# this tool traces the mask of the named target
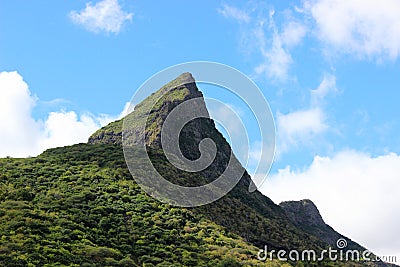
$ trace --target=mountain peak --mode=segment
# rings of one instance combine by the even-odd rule
[[[198,88],[191,73],[185,72],[156,91],[135,106],[135,109],[122,120],[111,123],[94,133],[89,139],[89,144],[116,144],[128,147],[137,145],[161,149],[166,153],[180,159],[185,158],[195,163],[203,156],[211,161],[210,165],[202,171],[202,175],[206,177],[208,181],[212,181],[222,174],[230,161],[232,152],[230,145],[223,136],[216,128],[214,122],[210,117],[202,93]],[[231,169],[238,173],[239,179],[245,170],[234,155]],[[246,177],[242,182],[249,187],[251,179],[246,172]],[[216,149],[212,148],[211,142],[202,142],[211,139]],[[175,146],[177,139],[179,145]],[[176,146],[179,151],[175,150]]]
[[[128,130],[132,133],[125,135],[130,137],[128,141],[132,144],[141,144],[142,137],[145,135],[145,144],[151,146],[155,145],[160,147],[160,135],[161,127],[166,117],[175,107],[189,99],[200,98],[199,104],[196,109],[209,117],[202,94],[197,87],[194,79],[191,73],[185,72],[166,84],[146,98],[141,102],[135,106],[134,111],[129,114],[125,117],[133,126]],[[118,121],[113,122],[97,131],[89,138],[88,143],[94,144],[97,143],[103,143],[122,144],[123,119]],[[136,122],[147,118],[145,131],[135,129]]]
[[[173,91],[181,92],[181,96],[184,96],[184,98],[181,98],[182,101],[189,99],[189,98],[202,97],[201,93],[198,89],[196,85],[195,80],[190,72],[185,72],[180,75],[176,78],[163,86],[142,102],[150,100],[156,100],[155,97],[161,98],[161,97],[166,95]],[[171,100],[167,98],[165,99],[159,99],[160,101],[165,100]]]
[[[191,73],[189,72],[185,72],[180,75],[175,79],[166,85],[172,84],[170,85],[175,84],[177,86],[195,82],[195,80]]]

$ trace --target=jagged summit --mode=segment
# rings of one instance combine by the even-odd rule
[[[175,79],[163,86],[162,89],[171,89],[176,88],[180,86],[188,84],[195,83],[195,80],[193,76],[190,72],[185,72],[180,75]]]
[[[172,139],[174,135],[179,135],[179,148],[184,157],[190,160],[197,160],[201,155],[199,145],[201,141],[208,138],[213,140],[216,146],[216,154],[212,164],[201,173],[209,182],[218,177],[225,169],[230,159],[231,153],[231,147],[220,132],[216,129],[214,121],[210,117],[201,91],[199,90],[191,73],[185,72],[153,93],[141,102],[135,106],[134,110],[122,120],[111,123],[99,130],[90,137],[88,142],[91,144],[105,144],[144,145],[157,148],[162,148],[161,135],[163,125],[172,111],[178,106],[188,100],[196,100],[190,102],[189,107],[183,114],[179,114],[172,120],[178,120],[189,113],[193,119],[184,124],[181,130],[179,126],[163,136],[168,140]],[[235,156],[232,163],[241,174],[246,172]],[[250,177],[246,173],[245,184],[249,185],[251,181]],[[145,125],[144,129],[141,125]]]
[[[186,83],[191,83],[195,82],[195,80],[190,72],[186,72],[182,74],[176,79],[180,79]]]
[[[196,85],[195,80],[190,72],[185,72],[153,93],[141,102],[135,106],[134,111],[125,117],[132,123],[131,136],[131,144],[140,144],[139,140],[145,135],[145,144],[150,146],[155,145],[160,146],[160,128],[169,112],[181,103],[189,99],[198,98],[203,98],[203,95]],[[93,144],[99,143],[110,144],[122,144],[122,137],[123,119],[113,122],[97,131],[89,138],[88,143]],[[147,117],[147,123],[145,131],[138,131],[135,128],[135,123]],[[200,111],[208,113],[203,99],[198,107],[194,107]]]

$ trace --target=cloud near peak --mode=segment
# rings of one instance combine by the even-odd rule
[[[12,156],[13,157],[24,157],[37,155],[49,148],[70,145],[77,143],[86,142],[89,136],[100,127],[122,116],[126,111],[127,105],[120,116],[114,116],[105,115],[95,116],[89,113],[82,114],[78,115],[75,111],[58,111],[50,112],[45,120],[37,120],[32,117],[32,111],[37,102],[38,98],[31,94],[27,84],[19,73],[15,71],[9,72],[0,72],[0,123],[2,126],[0,133],[0,157]]]

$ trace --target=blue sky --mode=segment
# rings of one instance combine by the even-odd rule
[[[103,125],[122,116],[125,107],[138,87],[151,76],[165,68],[180,63],[197,60],[218,62],[232,66],[252,78],[268,99],[275,121],[277,131],[276,158],[269,178],[261,190],[276,202],[291,199],[310,198],[316,203],[326,221],[336,229],[382,255],[400,255],[397,225],[400,219],[400,140],[399,101],[400,69],[400,2],[393,0],[360,2],[332,0],[276,1],[204,1],[200,2],[107,0],[93,1],[44,1],[0,0],[0,121],[4,128],[0,136],[0,156],[22,156],[35,155],[47,148],[85,141],[90,134]],[[218,94],[204,87],[204,95],[218,98]],[[256,149],[257,137],[251,136],[251,142]],[[243,111],[243,120],[250,120],[250,115]],[[241,107],[233,99],[231,105]]]

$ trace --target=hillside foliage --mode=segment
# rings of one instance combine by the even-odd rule
[[[35,158],[19,159],[6,158],[0,160],[0,266],[17,266],[292,266],[318,266],[317,263],[289,263],[274,261],[261,262],[256,259],[257,247],[248,239],[238,234],[242,231],[251,235],[250,227],[262,232],[267,219],[252,210],[240,211],[245,208],[233,194],[221,200],[216,204],[195,209],[179,208],[161,203],[144,193],[131,176],[126,167],[120,146],[79,144],[69,147],[52,149]],[[163,159],[158,158],[155,162],[166,171],[170,168]],[[343,263],[326,263],[330,266],[343,266]],[[240,218],[245,211],[249,218]],[[301,241],[286,240],[290,244]],[[153,151],[153,156],[157,155],[158,151]],[[173,170],[169,175],[176,175]]]

